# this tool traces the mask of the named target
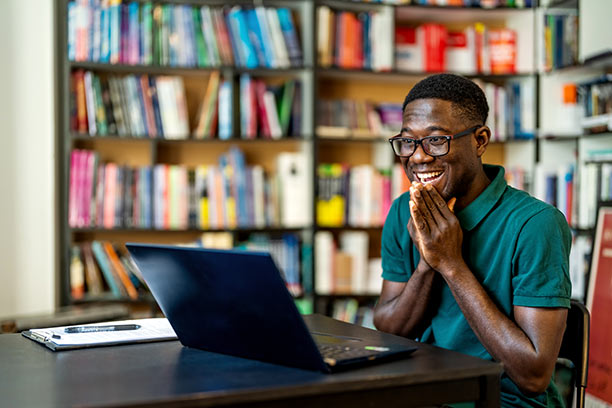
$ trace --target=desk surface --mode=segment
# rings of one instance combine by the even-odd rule
[[[480,406],[499,406],[499,378],[502,365],[419,343],[419,349],[408,358],[334,374],[318,373],[182,347],[177,341],[54,352],[20,335],[0,335],[0,406],[60,407],[71,406],[248,406],[372,406],[384,403],[385,408],[396,406],[415,406],[455,401],[476,400]],[[377,332],[342,323],[322,316],[306,316],[310,326],[349,336],[378,336]],[[398,338],[401,343],[416,344],[410,340]]]

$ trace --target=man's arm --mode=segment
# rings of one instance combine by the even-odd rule
[[[525,394],[538,394],[544,392],[549,383],[559,351],[567,317],[567,309],[559,308],[538,308],[513,306],[515,323],[500,311],[469,269],[464,267],[443,275],[466,319],[480,341],[494,359],[503,363],[505,371]]]
[[[497,360],[502,362],[509,377],[527,394],[535,394],[543,392],[549,383],[560,346],[565,325],[567,310],[559,308],[547,309],[514,306],[514,322],[501,312],[469,269],[462,256],[461,249],[463,234],[457,218],[448,209],[442,198],[432,186],[420,186],[415,189],[410,206],[416,229],[415,243],[425,261],[444,278],[463,313],[474,332],[488,352]]]
[[[411,338],[417,338],[422,331],[421,324],[425,315],[430,301],[435,272],[424,262],[420,262],[413,274],[407,282],[396,282],[384,280],[381,295],[374,311],[374,324],[379,330]]]
[[[441,279],[432,268],[421,258],[417,267],[407,282],[396,282],[384,280],[381,295],[374,310],[374,324],[379,330],[411,338],[418,338],[424,329],[427,321],[426,316],[432,307],[432,290],[435,280]],[[413,240],[416,235],[416,228],[411,218],[407,225],[408,232]],[[452,198],[447,205],[449,209],[453,211],[456,199]]]

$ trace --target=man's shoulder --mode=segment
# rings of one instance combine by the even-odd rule
[[[504,192],[499,206],[504,216],[511,220],[519,221],[521,225],[531,219],[536,219],[545,222],[565,222],[565,217],[557,208],[532,196],[527,192],[508,186]]]

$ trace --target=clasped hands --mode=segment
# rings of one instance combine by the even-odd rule
[[[413,183],[410,189],[410,208],[411,218],[407,226],[411,237],[421,256],[421,263],[425,262],[430,268],[439,272],[443,275],[450,274],[464,263],[462,255],[462,245],[463,233],[459,221],[453,212],[456,199],[452,197],[447,204],[435,188],[430,184]],[[422,268],[426,265],[418,265]]]

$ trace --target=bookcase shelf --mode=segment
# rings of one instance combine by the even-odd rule
[[[70,61],[69,64],[69,69],[82,69],[99,72],[109,72],[119,74],[126,74],[133,73],[159,75],[210,75],[211,72],[218,71],[231,71],[235,68],[232,66],[208,67],[186,67],[174,66],[146,65],[136,64],[132,65],[124,64],[117,64],[90,62],[85,61],[81,62]]]
[[[422,9],[436,12],[441,10],[446,11],[467,11],[465,10],[474,11],[493,12],[501,10],[528,10],[534,7],[515,7],[500,5],[493,7],[472,6],[468,7],[464,6],[446,5],[442,6],[438,5],[411,4],[398,4],[390,1],[374,2],[370,2],[366,1],[361,3],[357,1],[349,0],[316,0],[317,5],[323,5],[350,10],[357,9],[370,9],[378,7],[385,7],[413,9]],[[578,1],[576,0],[567,0],[570,1]]]
[[[399,80],[412,81],[418,80],[438,72],[429,72],[421,71],[417,72],[397,70],[385,71],[377,71],[357,69],[335,68],[329,68],[317,67],[315,71],[319,78],[324,79],[366,80],[391,81],[395,82]],[[536,72],[522,72],[510,74],[495,74],[455,72],[446,70],[442,72],[459,74],[469,78],[480,79],[487,81],[504,80],[534,76]]]
[[[306,141],[312,137],[306,135],[298,136],[282,136],[277,139],[271,139],[258,135],[252,139],[247,139],[241,138],[238,134],[226,139],[201,139],[191,135],[184,139],[166,139],[157,137],[129,135],[120,136],[118,135],[93,135],[79,133],[71,135],[74,142],[107,142],[111,143],[122,142],[134,142],[149,143],[157,145],[176,144],[217,144],[221,145],[236,144],[245,144],[274,143],[281,144],[289,142],[297,143]]]
[[[89,234],[112,235],[118,235],[126,233],[136,234],[140,233],[144,236],[152,234],[158,234],[162,235],[169,234],[199,234],[209,232],[250,233],[256,233],[267,232],[276,234],[281,233],[298,232],[309,227],[308,225],[303,227],[288,228],[278,227],[254,228],[243,227],[231,228],[216,228],[202,229],[198,228],[176,229],[137,228],[71,228],[70,231],[74,234]]]

